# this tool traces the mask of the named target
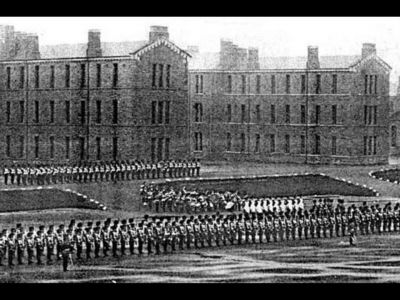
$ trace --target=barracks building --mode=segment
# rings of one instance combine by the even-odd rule
[[[37,35],[14,31],[13,26],[1,26],[0,31],[0,126],[2,134],[0,140],[0,163],[65,162],[136,159],[151,160],[176,159],[188,158],[190,154],[187,144],[189,137],[188,78],[188,59],[190,55],[170,41],[167,27],[152,26],[148,40],[130,43],[101,43],[100,32],[95,30],[89,31],[87,44],[63,45],[56,47],[43,47],[43,54],[40,50]]]
[[[389,155],[389,78],[391,67],[379,58],[374,44],[363,44],[360,55],[352,56],[319,56],[318,47],[308,47],[307,57],[259,57],[257,49],[243,49],[229,41],[222,40],[219,54],[193,52],[190,64],[190,77],[189,82],[191,115],[190,119],[191,151],[194,156],[208,160],[251,161],[321,164],[387,164]]]
[[[113,43],[101,42],[99,30],[89,31],[87,44],[39,46],[37,35],[14,31],[13,26],[0,26],[0,126],[2,133],[0,140],[0,164],[36,162],[68,162],[135,159],[152,160],[196,158],[211,160],[346,164],[384,164],[388,162],[389,150],[389,77],[391,68],[377,56],[375,44],[363,44],[360,56],[319,56],[318,47],[309,47],[307,57],[259,57],[258,50],[241,48],[229,41],[221,40],[220,53],[201,53],[193,46],[183,51],[170,40],[167,26],[152,26],[147,41]]]

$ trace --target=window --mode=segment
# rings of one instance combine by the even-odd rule
[[[55,109],[54,105],[55,107],[55,103],[54,101],[50,101],[49,103],[50,107],[50,123],[54,123],[54,119]]]
[[[68,137],[65,137],[65,158],[68,159],[70,158],[70,137],[66,136]]]
[[[157,140],[156,138],[152,138],[151,141],[151,161],[155,161],[156,153],[156,144]]]
[[[11,119],[11,103],[12,102],[8,101],[6,103],[6,122],[9,123],[10,123]]]
[[[255,137],[255,153],[259,153],[260,151],[260,134],[256,134]]]
[[[337,105],[332,105],[332,124],[337,124]]]
[[[241,75],[241,93],[244,94],[246,93],[246,77],[245,75]]]
[[[373,124],[375,124],[376,126],[377,122],[377,106],[373,106]]]
[[[377,153],[377,136],[374,136],[373,139],[373,155],[376,155]]]
[[[85,124],[86,108],[86,103],[85,101],[81,101],[81,114],[80,112],[81,116],[80,116],[81,118],[81,124]]]
[[[80,160],[84,160],[85,158],[85,138],[83,137],[79,137],[79,146]]]
[[[260,75],[256,75],[256,93],[259,94],[260,94],[260,90],[261,86],[260,87],[261,81],[261,77]]]
[[[314,93],[319,94],[320,94],[321,90],[321,76],[322,75],[318,74],[316,76],[316,92]]]
[[[301,124],[305,124],[306,122],[306,109],[305,105],[301,105],[301,116],[300,120]]]
[[[396,147],[397,145],[397,128],[396,126],[392,126],[391,129],[391,145],[392,147]]]
[[[275,105],[271,105],[271,117],[270,115],[271,119],[271,124],[275,124],[276,122],[275,107]]]
[[[115,99],[113,101],[113,124],[117,124],[118,122],[118,101],[119,100]]]
[[[245,123],[246,117],[246,108],[245,104],[242,104],[241,107],[241,123]]]
[[[11,156],[11,137],[12,136],[8,135],[6,137],[6,156],[9,157]]]
[[[158,124],[162,124],[163,122],[163,115],[164,105],[163,101],[159,101],[158,104]]]
[[[203,86],[204,88],[203,83],[203,75],[200,75],[200,92],[202,95],[203,91]]]
[[[203,122],[203,108],[201,103],[195,103],[194,107],[195,109],[195,122]]]
[[[20,117],[19,122],[22,123],[24,122],[25,110],[25,103],[24,101],[20,101],[19,103],[20,109]]]
[[[368,125],[372,124],[372,106],[368,106]]]
[[[66,88],[70,88],[70,65],[65,65],[65,86]]]
[[[170,147],[170,138],[165,138],[165,146],[164,155],[164,159],[167,160],[169,159]]]
[[[156,87],[156,78],[157,68],[157,64],[153,64],[152,69],[152,87]]]
[[[260,123],[261,119],[261,116],[260,105],[256,105],[256,122],[259,123]]]
[[[24,154],[24,150],[25,140],[24,136],[20,136],[19,139],[19,157],[22,158],[23,158]]]
[[[374,75],[374,93],[377,94],[378,79],[378,75]]]
[[[315,124],[319,124],[320,122],[320,105],[316,105],[315,108]]]
[[[170,88],[170,83],[171,73],[170,75],[171,71],[171,65],[168,64],[167,66],[166,73],[166,87],[169,88]]]
[[[371,155],[372,153],[373,138],[374,137],[370,136],[368,138],[368,155]]]
[[[226,136],[226,151],[230,152],[231,150],[232,152],[232,140],[231,133],[228,132]]]
[[[334,74],[332,76],[332,94],[337,94],[337,76],[338,75]]]
[[[113,88],[116,88],[118,85],[118,78],[119,80],[118,74],[119,76],[118,71],[118,65],[119,64],[115,63],[113,65]]]
[[[6,70],[7,76],[7,85],[6,83],[7,89],[9,89],[11,88],[11,68],[9,67],[8,66]]]
[[[371,75],[369,77],[369,94],[372,94],[372,90],[373,86],[374,77],[375,76]]]
[[[24,88],[25,80],[25,68],[26,67],[22,66],[20,68],[20,81],[19,88],[22,89]]]
[[[52,136],[49,138],[50,146],[50,158],[53,159],[54,157],[54,136]]]
[[[289,124],[290,122],[290,105],[285,105],[285,123]]]
[[[232,122],[232,108],[231,104],[228,104],[227,107],[227,121],[228,123]]]
[[[275,136],[276,135],[272,134],[270,136],[270,152],[273,153],[276,151],[275,142]]]
[[[96,137],[96,158],[97,160],[101,160],[101,137]]]
[[[300,152],[301,154],[305,154],[306,146],[305,136],[303,135],[301,135],[300,138]]]
[[[202,133],[200,132],[195,132],[195,151],[201,151],[203,150],[202,143]]]
[[[98,88],[101,87],[102,80],[101,75],[101,64],[97,64],[96,67],[97,71],[96,80],[96,85]]]
[[[305,94],[306,92],[306,77],[305,75],[301,75],[301,94]]]
[[[199,84],[200,84],[199,82],[200,78],[199,80],[199,75],[195,75],[195,93],[198,94],[199,92]]]
[[[332,136],[331,141],[331,151],[332,155],[336,155],[337,153],[337,138],[336,136]]]
[[[35,88],[37,88],[38,90],[40,83],[40,79],[39,66],[37,66],[39,65],[35,66],[35,78],[34,76]]]
[[[102,101],[98,100],[96,102],[96,123],[99,124],[101,123],[102,115],[102,107],[101,102]]]
[[[272,75],[271,78],[271,94],[276,94],[276,82],[275,75]]]
[[[49,86],[52,90],[54,88],[55,82],[55,68],[54,66],[50,66],[50,82]]]
[[[157,103],[156,101],[152,101],[151,117],[151,124],[155,124],[156,122],[156,115]]]
[[[34,155],[36,159],[39,158],[39,136],[35,136],[34,139]]]
[[[368,106],[366,105],[364,105],[364,124],[367,125],[368,123]]]
[[[245,134],[243,133],[241,133],[240,137],[241,143],[240,152],[245,152],[246,143],[245,138]]]
[[[165,124],[169,124],[170,116],[170,101],[165,101]]]
[[[161,161],[162,160],[163,146],[164,140],[163,138],[159,138],[158,141],[157,156],[157,161]]]
[[[315,135],[315,150],[314,148],[315,152],[314,150],[315,153],[313,154],[319,155],[320,153],[320,135]]]
[[[159,87],[162,88],[163,86],[163,68],[164,68],[163,64],[159,64]]]
[[[369,76],[367,75],[365,75],[364,84],[364,93],[367,94],[368,94],[368,80]]]
[[[35,123],[39,123],[39,101],[35,100],[34,104],[35,108],[35,112],[34,117],[35,115],[34,121]]]
[[[80,82],[80,88],[84,88],[85,86],[86,69],[86,65],[85,64],[81,64]]]
[[[285,88],[286,94],[290,94],[291,86],[291,79],[289,74],[287,74],[286,77],[286,90]]]
[[[284,152],[286,153],[290,153],[290,135],[285,135],[285,139]]]
[[[70,101],[68,100],[66,101],[65,102],[65,115],[66,123],[70,123]]]
[[[227,89],[227,93],[232,93],[232,76],[230,75],[228,75],[227,79],[228,77]]]
[[[367,155],[368,151],[368,136],[364,136],[363,139],[363,150],[364,148],[363,154],[366,155]]]

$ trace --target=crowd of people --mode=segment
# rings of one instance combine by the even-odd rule
[[[31,263],[43,264],[43,257],[47,257],[47,263],[52,264],[54,258],[58,260],[63,259],[64,272],[66,271],[73,252],[77,260],[89,259],[110,256],[116,257],[128,255],[165,254],[186,249],[209,247],[220,247],[230,245],[282,242],[291,240],[314,239],[340,237],[350,237],[350,243],[354,244],[357,235],[379,234],[389,232],[398,232],[400,228],[400,207],[398,202],[393,208],[390,202],[383,207],[378,204],[369,206],[365,202],[360,206],[350,205],[346,207],[343,200],[334,205],[332,198],[314,200],[310,209],[285,207],[285,211],[278,207],[259,213],[238,212],[192,215],[166,216],[157,215],[150,217],[146,214],[142,220],[111,220],[88,222],[86,226],[82,223],[77,224],[73,219],[66,228],[62,223],[57,229],[52,225],[46,229],[41,225],[36,232],[34,227],[30,227],[27,232],[21,224],[10,230],[2,230],[0,238],[0,265],[6,258],[11,268],[16,258],[18,264]]]
[[[185,186],[181,187],[176,187],[163,185],[159,185],[152,183],[145,183],[141,185],[140,192],[142,199],[142,205],[152,211],[158,213],[163,212],[186,213],[200,213],[218,211],[242,211],[246,213],[262,213],[270,211],[286,211],[286,208],[295,210],[304,209],[304,200],[301,196],[295,197],[251,197],[246,194],[241,195],[236,191],[229,191],[221,192],[209,190],[200,191],[198,190],[187,190]]]
[[[71,183],[73,182],[82,183],[104,181],[119,181],[141,179],[146,179],[190,177],[196,177],[200,176],[200,163],[199,159],[194,159],[190,160],[174,160],[154,162],[136,161],[119,161],[92,163],[84,163],[73,165],[62,164],[58,165],[51,164],[47,165],[43,164],[37,165],[19,165],[7,166],[3,168],[4,184],[19,185],[46,185],[61,183]]]

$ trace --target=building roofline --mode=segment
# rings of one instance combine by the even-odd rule
[[[0,64],[8,64],[27,63],[39,62],[60,61],[72,60],[77,61],[96,61],[100,60],[121,59],[131,59],[131,55],[124,55],[122,56],[111,56],[91,57],[72,57],[52,58],[28,59],[18,59],[4,60],[0,60]]]
[[[355,72],[349,68],[331,68],[309,69],[304,68],[294,69],[264,69],[242,70],[231,70],[209,69],[190,69],[189,67],[189,72],[208,73],[253,73],[274,72],[302,72],[302,73],[306,72],[310,73],[327,72]]]

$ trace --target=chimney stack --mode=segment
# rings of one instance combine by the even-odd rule
[[[149,38],[149,42],[152,43],[157,40],[162,38],[168,40],[169,38],[168,26],[151,26],[150,29]]]
[[[100,31],[96,29],[91,29],[93,30],[89,30],[88,35],[87,53],[87,57],[101,57],[102,55],[101,42],[100,35],[101,35]]]
[[[314,46],[310,46],[309,45],[308,50],[307,69],[319,69],[320,67],[319,60],[318,47]]]
[[[376,55],[376,45],[373,43],[363,43],[362,48],[362,59],[363,59],[371,55]]]
[[[259,56],[258,49],[256,48],[249,48],[248,51],[248,59],[247,68],[253,70],[260,69],[259,60]]]

